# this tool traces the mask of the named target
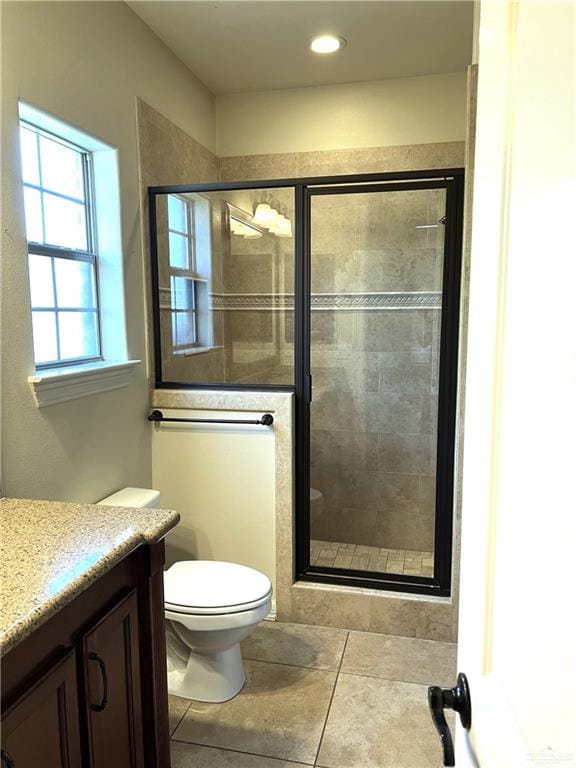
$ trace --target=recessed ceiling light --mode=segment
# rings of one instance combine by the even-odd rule
[[[313,38],[310,43],[310,48],[313,52],[321,54],[333,53],[344,48],[346,45],[346,41],[344,38],[329,34],[324,34]]]

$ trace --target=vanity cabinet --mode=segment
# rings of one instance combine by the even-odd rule
[[[141,546],[118,563],[2,658],[2,768],[170,768],[163,582],[164,544],[160,543]]]
[[[88,742],[91,768],[143,768],[143,744],[141,694],[139,656],[139,631],[136,593],[132,592],[107,614],[83,639],[83,666],[85,685],[85,701],[88,723]]]
[[[81,768],[81,746],[77,689],[76,660],[75,652],[71,651],[24,694],[4,714],[2,720],[2,768]]]

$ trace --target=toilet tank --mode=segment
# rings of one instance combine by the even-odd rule
[[[158,508],[160,501],[160,494],[158,490],[130,487],[126,487],[100,500],[98,504],[102,505],[115,506],[145,508]]]

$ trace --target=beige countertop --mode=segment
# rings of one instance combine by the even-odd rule
[[[0,652],[4,653],[26,637],[138,546],[159,540],[180,521],[178,513],[169,510],[119,507],[21,499],[0,499]]]

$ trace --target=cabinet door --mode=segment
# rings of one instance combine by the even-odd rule
[[[75,654],[72,650],[64,659],[51,668],[49,672],[11,706],[2,716],[2,768],[81,768],[81,756]]]
[[[143,768],[143,748],[139,648],[137,599],[134,590],[107,614],[83,639],[83,659],[90,759],[91,768]]]

